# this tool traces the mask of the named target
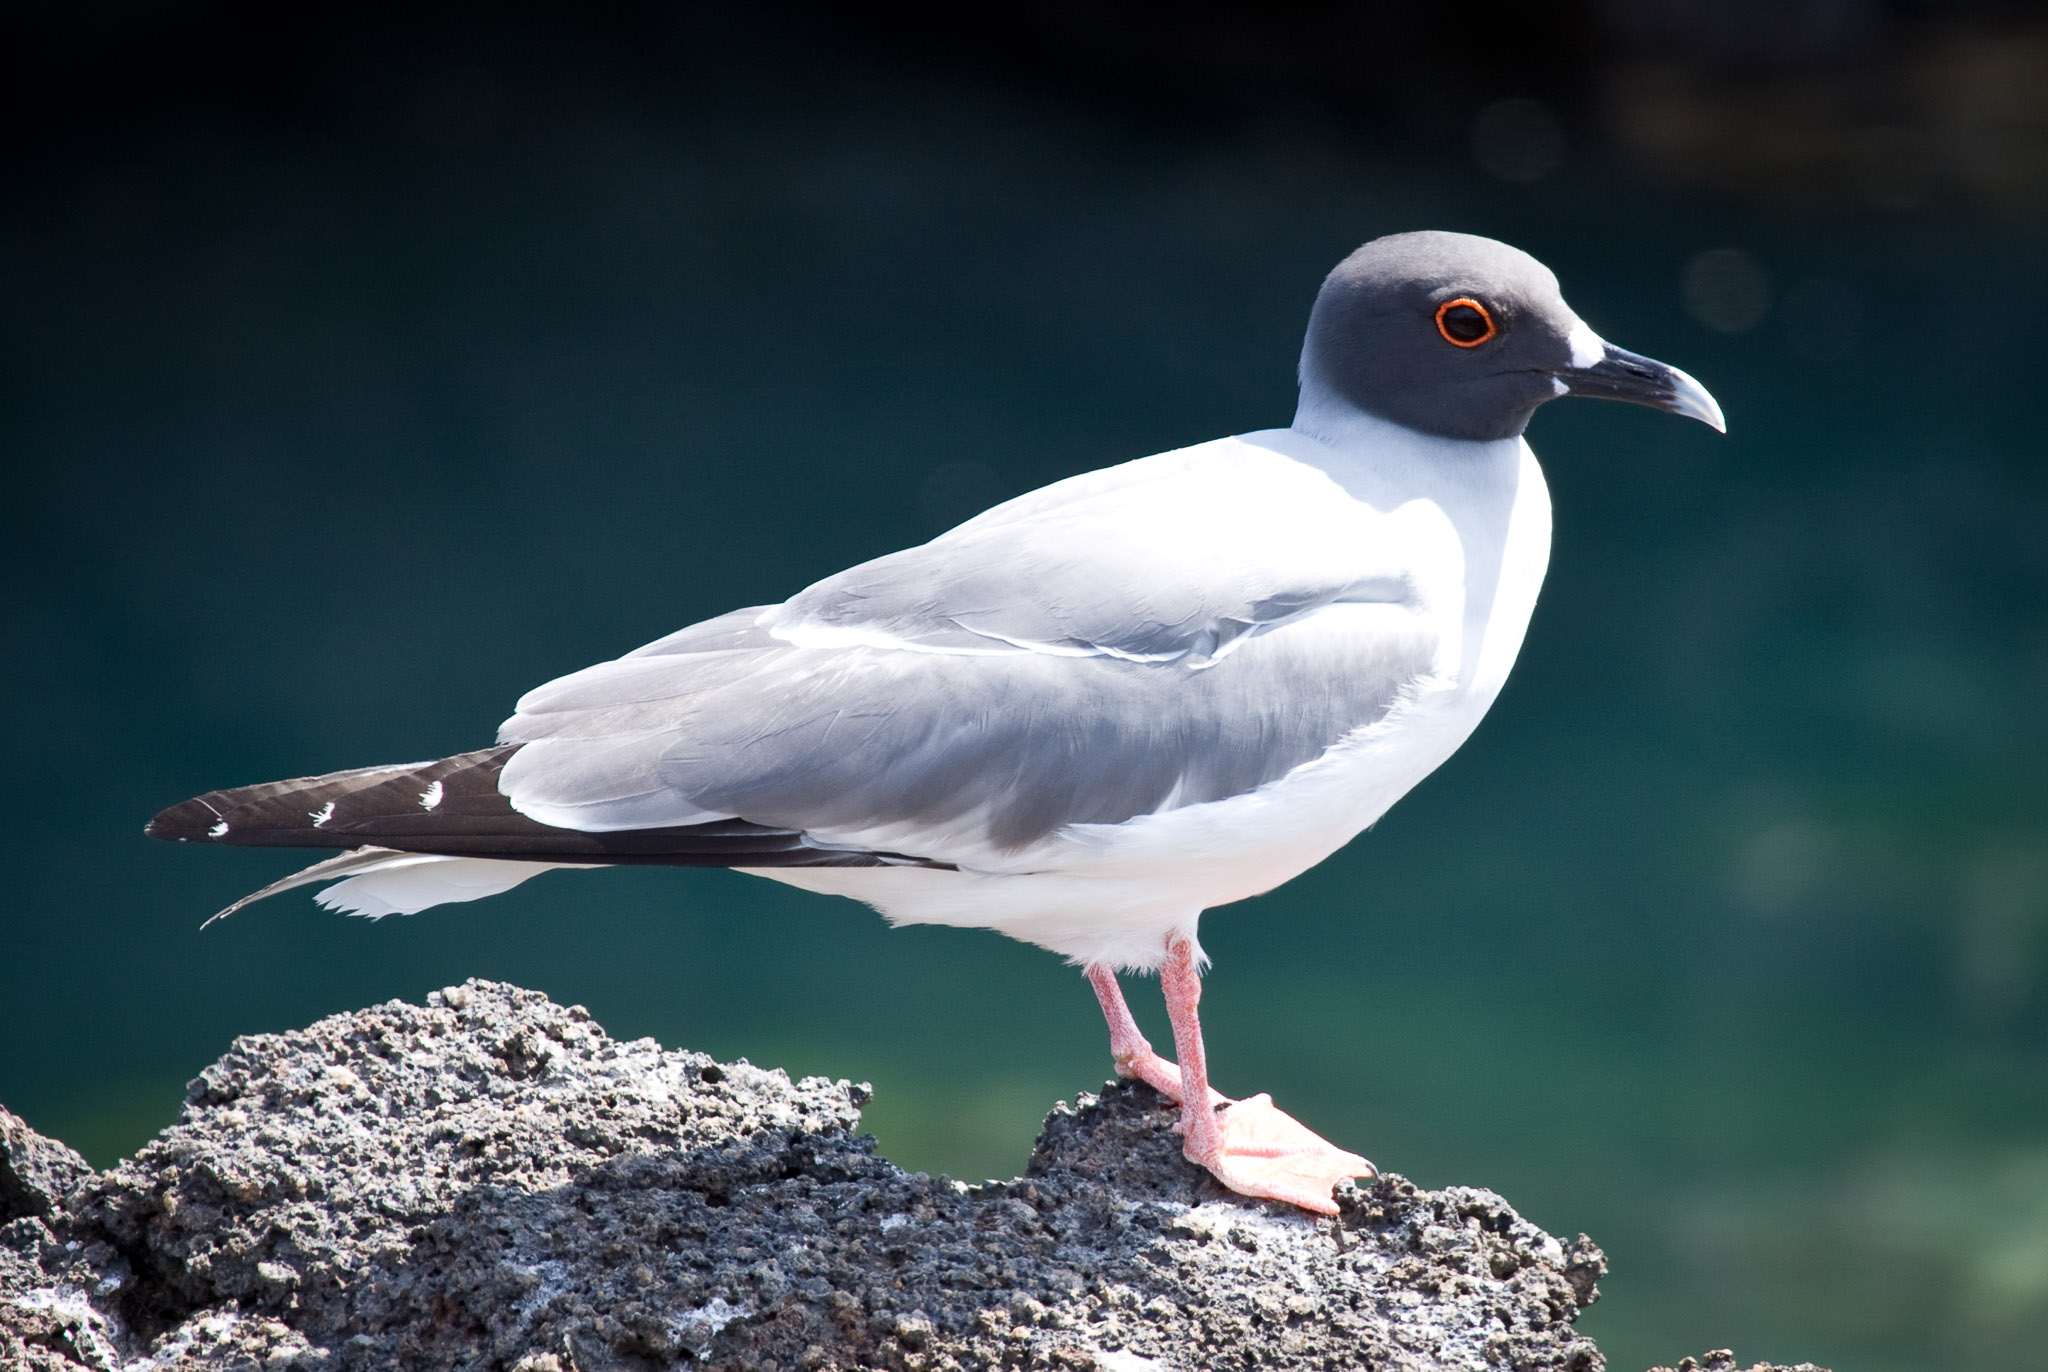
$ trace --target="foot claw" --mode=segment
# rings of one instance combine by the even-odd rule
[[[1335,1184],[1344,1178],[1376,1176],[1376,1169],[1364,1158],[1334,1146],[1273,1106],[1270,1096],[1262,1093],[1230,1105],[1215,1118],[1219,1133],[1212,1148],[1186,1150],[1189,1159],[1205,1167],[1223,1184],[1239,1194],[1285,1202],[1316,1213],[1337,1214],[1333,1193]]]

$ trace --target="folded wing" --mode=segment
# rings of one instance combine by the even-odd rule
[[[1372,575],[1359,509],[1323,477],[1277,457],[1210,466],[1170,453],[1151,480],[1130,475],[1049,503],[1045,492],[991,512],[932,543],[852,568],[777,606],[725,615],[528,693],[500,734],[512,746],[499,783],[517,810],[541,822],[594,834],[742,819],[847,848],[881,848],[962,865],[1021,851],[1072,824],[1114,824],[1142,814],[1241,795],[1277,779],[1382,717],[1431,667],[1436,649],[1398,580]]]

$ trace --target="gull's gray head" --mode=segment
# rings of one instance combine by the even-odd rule
[[[1553,273],[1530,255],[1492,239],[1448,232],[1412,232],[1375,239],[1351,254],[1328,275],[1312,311],[1301,364],[1303,418],[1312,428],[1333,400],[1435,437],[1489,441],[1519,436],[1539,404],[1566,394],[1623,400],[1698,419],[1724,431],[1720,408],[1704,388],[1684,372],[1607,344],[1565,304]]]

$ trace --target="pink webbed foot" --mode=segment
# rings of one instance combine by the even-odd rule
[[[1154,1051],[1138,1029],[1111,971],[1104,966],[1086,969],[1111,1030],[1112,1055],[1120,1076],[1143,1080],[1183,1107],[1175,1129],[1185,1137],[1183,1154],[1238,1194],[1291,1204],[1320,1214],[1335,1214],[1334,1185],[1345,1178],[1376,1176],[1376,1169],[1364,1158],[1334,1146],[1277,1108],[1265,1093],[1235,1102],[1215,1091],[1208,1083],[1197,1010],[1200,992],[1196,953],[1190,938],[1170,937],[1161,976],[1181,1063],[1169,1062]]]
[[[1285,1202],[1313,1212],[1332,1215],[1339,1213],[1333,1197],[1335,1184],[1347,1178],[1376,1176],[1376,1170],[1367,1159],[1336,1147],[1273,1105],[1270,1095],[1262,1093],[1234,1103],[1213,1114],[1206,1129],[1198,1118],[1188,1127],[1184,1113],[1185,1157],[1212,1173],[1222,1185],[1242,1195]]]

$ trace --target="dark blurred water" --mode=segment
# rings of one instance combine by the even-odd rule
[[[373,925],[324,914],[293,894],[199,934],[205,914],[291,866],[288,856],[151,846],[138,831],[154,808],[208,787],[478,747],[524,688],[715,612],[784,595],[848,563],[924,538],[989,502],[1078,470],[1288,418],[1300,328],[1322,271],[1366,237],[1425,225],[1494,234],[1544,257],[1581,313],[1614,341],[1692,370],[1725,404],[1729,437],[1624,406],[1552,405],[1532,429],[1558,505],[1555,566],[1514,681],[1475,741],[1366,837],[1302,881],[1206,920],[1213,1069],[1225,1090],[1266,1089],[1326,1134],[1421,1182],[1493,1185],[1552,1231],[1593,1233],[1615,1264],[1588,1325],[1620,1369],[1705,1350],[1873,1369],[2014,1367],[2048,1334],[2048,481],[2039,438],[2045,238],[2037,222],[1949,216],[1792,218],[1628,185],[1588,157],[1511,184],[1462,155],[1394,156],[1300,120],[1192,137],[916,74],[819,66],[795,92],[734,77],[716,101],[668,106],[587,100],[532,113],[457,79],[379,124],[305,131],[184,120],[52,172],[0,207],[0,422],[8,647],[0,1100],[105,1164],[171,1119],[189,1078],[233,1038],[479,974],[587,1004],[612,1032],[876,1083],[869,1119],[893,1159],[966,1177],[1015,1173],[1047,1105],[1106,1075],[1105,1037],[1084,982],[1050,956],[977,931],[889,930],[864,909],[717,872],[553,874],[501,899]]]

